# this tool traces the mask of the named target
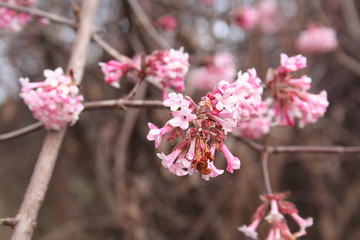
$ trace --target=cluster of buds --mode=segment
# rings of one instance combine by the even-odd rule
[[[257,29],[267,34],[272,34],[278,31],[284,22],[283,17],[279,12],[278,6],[276,1],[272,0],[262,0],[255,7],[249,6],[245,6],[236,8],[234,12],[234,22],[243,29],[247,31],[251,31]]]
[[[5,29],[13,30],[14,31],[18,31],[32,19],[32,17],[30,14],[22,12],[18,12],[14,10],[2,7],[0,9],[0,28]],[[32,7],[36,5],[36,0],[0,0],[0,2],[5,2],[11,4],[15,6]]]
[[[39,82],[29,82],[29,78],[19,78],[22,86],[20,95],[24,100],[25,103],[33,113],[34,117],[42,122],[47,129],[59,130],[65,127],[67,123],[74,124],[78,119],[80,114],[84,108],[82,104],[83,96],[79,94],[79,88],[73,81],[72,77],[64,75],[62,68],[58,68],[55,70],[44,70],[45,81]]]
[[[297,49],[304,53],[315,54],[319,54],[323,53],[330,52],[336,49],[338,45],[338,43],[335,30],[333,28],[316,25],[310,25],[306,30],[301,32],[298,37],[296,41],[296,45]]]
[[[209,56],[205,60],[205,64],[201,67],[190,71],[189,76],[189,81],[192,85],[198,89],[207,91],[213,89],[220,80],[225,80],[230,82],[233,81],[236,73],[235,63],[232,55],[228,53],[221,53]]]
[[[311,78],[303,74],[300,78],[294,78],[291,73],[306,67],[306,58],[301,55],[290,57],[284,54],[281,54],[281,65],[274,71],[269,71],[266,82],[273,96],[272,96],[275,102],[275,106],[272,110],[272,114],[274,117],[276,125],[287,126],[295,126],[295,118],[299,119],[298,123],[299,127],[302,127],[309,123],[317,122],[318,118],[323,116],[329,103],[327,100],[327,94],[324,90],[317,94],[311,94],[307,92],[311,86]]]
[[[261,99],[262,87],[254,69],[250,69],[249,71],[243,74],[239,71],[238,78],[235,82],[231,83],[224,81],[219,82],[215,90],[203,97],[197,106],[190,97],[184,97],[182,94],[170,93],[168,99],[164,101],[164,105],[170,107],[173,118],[168,121],[163,128],[159,128],[149,122],[150,129],[147,139],[151,141],[155,141],[155,147],[158,147],[164,135],[168,134],[167,141],[174,140],[181,136],[182,140],[173,149],[172,153],[168,155],[162,153],[157,155],[162,161],[162,165],[170,170],[170,172],[179,176],[190,175],[197,171],[202,173],[202,178],[207,180],[211,177],[215,177],[223,173],[223,170],[217,169],[213,163],[215,150],[217,150],[223,153],[227,161],[227,170],[232,173],[236,169],[240,169],[240,160],[232,154],[226,146],[224,142],[228,133],[234,130],[239,122],[252,117],[258,116],[258,112],[262,110],[264,104]],[[185,136],[182,131],[186,131]]]
[[[126,74],[132,70],[135,72],[137,76],[160,84],[163,88],[163,98],[167,99],[167,92],[169,88],[174,87],[178,92],[182,92],[185,88],[184,84],[184,80],[189,68],[189,63],[188,61],[189,57],[187,53],[184,53],[182,48],[179,50],[172,49],[164,51],[155,51],[150,55],[144,57],[143,63],[139,66],[133,61],[129,59],[123,62],[112,60],[107,63],[99,63],[105,76],[105,81],[115,87],[120,87],[120,81]]]
[[[276,193],[269,195],[263,195],[259,198],[265,203],[259,206],[252,218],[252,223],[248,226],[245,225],[238,228],[238,230],[244,233],[248,237],[254,239],[258,239],[258,234],[255,230],[263,219],[267,221],[272,226],[265,240],[285,240],[289,239],[293,240],[305,235],[306,235],[306,228],[313,226],[313,220],[311,217],[304,219],[298,215],[298,211],[293,203],[284,200],[282,200],[290,194],[288,193]],[[292,233],[289,228],[286,220],[284,216],[285,214],[289,215],[299,226],[299,231],[295,233]]]

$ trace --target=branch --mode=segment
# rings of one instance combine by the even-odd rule
[[[126,107],[143,108],[143,107],[148,108],[168,108],[163,105],[162,101],[152,100],[146,100],[148,101],[142,100],[128,100],[120,99],[118,100],[111,100],[97,101],[84,103],[84,106],[86,110],[90,110],[102,108],[122,108]]]
[[[0,2],[0,7],[3,7],[17,11],[22,12],[28,13],[32,15],[33,16],[46,18],[52,21],[68,25],[75,28],[77,27],[77,23],[74,21],[64,17],[54,14],[41,10],[37,8],[33,8],[25,7],[17,5],[13,5],[8,3],[2,2]]]
[[[45,196],[53,171],[60,148],[66,131],[66,128],[59,131],[49,131],[45,139],[32,176],[24,197],[23,201],[16,217],[18,221],[16,225],[11,240],[31,240],[36,224],[37,216]],[[81,81],[85,65],[87,50],[90,42],[92,31],[92,26],[97,6],[97,0],[87,0],[82,3],[81,19],[78,30],[71,57],[69,62],[68,69],[73,69],[75,81],[78,85]]]
[[[131,8],[135,14],[143,28],[147,33],[157,44],[160,48],[165,49],[170,48],[169,44],[168,43],[157,31],[151,23],[151,21],[137,0],[127,0]]]
[[[15,228],[14,227],[17,223],[17,219],[15,218],[2,218],[4,219],[0,219],[0,224],[6,226],[10,226],[11,228]]]
[[[43,123],[39,122],[37,122],[28,126],[12,131],[7,133],[1,134],[0,135],[0,142],[16,138],[21,136],[35,131],[39,129],[43,126]]]
[[[260,159],[262,164],[262,168],[264,179],[265,186],[267,194],[272,195],[272,191],[270,181],[268,166],[268,162],[269,158],[270,155],[268,151],[264,150],[261,154]]]

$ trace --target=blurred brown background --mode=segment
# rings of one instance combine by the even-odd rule
[[[154,149],[154,143],[145,140],[148,132],[147,121],[162,126],[168,119],[168,111],[147,109],[85,111],[75,126],[68,129],[49,189],[40,213],[34,239],[48,240],[53,239],[108,239],[245,239],[244,235],[237,231],[237,227],[249,223],[253,213],[261,202],[259,198],[265,191],[258,152],[229,136],[226,142],[242,163],[241,169],[232,174],[228,172],[206,183],[199,175],[180,177],[172,175],[162,167],[156,152],[171,152],[170,144],[162,144],[159,149]],[[279,13],[284,15],[287,22],[277,34],[265,35],[259,32],[249,33],[243,31],[231,21],[232,10],[237,6],[252,4],[257,1],[216,0],[211,7],[197,0],[174,1],[168,0],[141,0],[140,3],[153,24],[158,17],[170,13],[179,19],[178,31],[168,33],[156,28],[161,36],[173,47],[177,49],[182,45],[190,55],[190,61],[193,67],[199,66],[204,56],[219,52],[230,52],[235,56],[238,71],[256,67],[260,78],[264,79],[268,67],[277,67],[280,53],[299,54],[293,45],[297,34],[306,27],[309,21],[328,21],[336,30],[342,51],[356,61],[360,61],[359,14],[360,2],[352,0],[297,1],[279,0]],[[360,174],[359,154],[346,155],[326,154],[293,153],[272,155],[269,165],[273,191],[291,191],[290,201],[296,204],[302,217],[314,217],[314,224],[303,239],[360,239]],[[18,77],[27,76],[33,81],[43,80],[42,69],[54,69],[59,66],[66,67],[75,33],[72,28],[55,23],[41,27],[35,20],[18,33],[0,30],[0,132],[4,133],[36,122],[18,95],[19,89]],[[313,81],[311,92],[316,93],[323,89],[327,91],[330,104],[325,117],[303,129],[284,127],[274,127],[266,138],[269,145],[332,145],[355,146],[360,143],[360,76],[349,69],[349,64],[335,53],[308,57],[308,67],[306,71]],[[45,134],[45,129],[13,140],[0,143],[0,217],[10,217],[15,215],[21,203]],[[143,28],[127,0],[100,0],[96,24],[102,31],[104,39],[122,53],[128,56],[143,52],[149,53],[160,48]],[[122,80],[120,90],[116,90],[105,83],[98,63],[112,59],[93,42],[89,50],[88,63],[81,90],[87,101],[119,98],[128,92],[134,84],[130,81]],[[38,8],[74,19],[70,1],[39,1]],[[136,96],[141,99],[161,99],[161,93],[154,87],[144,85]],[[0,239],[9,239],[12,231],[9,227],[0,226]],[[121,178],[115,178],[114,161],[119,161],[122,167],[119,171]],[[221,154],[215,158],[219,167],[225,168],[225,161]],[[196,97],[201,95],[188,85],[185,93]],[[259,228],[261,239],[267,232],[267,227],[265,223]],[[297,225],[290,222],[290,226],[295,232]],[[352,2],[356,8],[350,8]]]

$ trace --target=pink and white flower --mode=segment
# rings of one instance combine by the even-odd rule
[[[0,10],[0,28],[5,29],[9,29],[14,31],[18,31],[22,29],[22,27],[26,25],[31,19],[32,21],[32,16],[28,13],[18,12],[14,10],[3,7],[1,7]],[[35,6],[36,4],[36,0],[23,0],[19,1],[9,0],[0,0],[0,2],[5,2],[16,6],[31,7]]]
[[[236,9],[235,8],[234,19],[235,23],[243,29],[249,31],[250,31],[257,27],[258,24],[261,16],[259,11],[256,8],[248,6],[243,6],[245,7],[240,7]]]
[[[116,88],[120,88],[120,81],[130,70],[135,69],[135,65],[131,62],[120,62],[113,60],[108,61],[110,62],[104,63],[98,63],[101,68],[105,76],[105,81],[109,84]]]
[[[79,94],[79,89],[73,81],[73,79],[69,76],[64,75],[62,68],[58,68],[55,70],[44,70],[45,81],[41,82],[29,82],[29,78],[20,78],[20,80],[22,87],[20,95],[33,113],[34,117],[44,123],[45,127],[48,129],[58,130],[64,128],[68,122],[72,125],[78,120],[80,114],[84,108],[82,104],[83,96]]]

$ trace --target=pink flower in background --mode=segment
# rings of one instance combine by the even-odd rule
[[[48,129],[58,130],[64,128],[68,122],[72,125],[78,120],[80,114],[84,108],[82,104],[83,96],[79,94],[79,89],[73,81],[73,79],[69,76],[64,75],[62,68],[58,68],[55,70],[44,70],[45,81],[41,82],[29,82],[29,78],[20,78],[20,80],[22,87],[20,95],[33,113],[34,117],[44,123],[45,127]]]
[[[235,63],[232,55],[228,53],[220,53],[207,57],[205,61],[205,66],[190,71],[189,76],[189,80],[193,86],[194,86],[198,89],[203,90],[210,90],[214,88],[219,81],[224,80],[229,82],[233,81],[236,73]]]
[[[246,7],[240,7],[236,9],[235,10],[234,17],[235,23],[243,29],[246,30],[250,31],[254,29],[258,24],[261,16],[259,12],[256,8],[248,6],[244,6]]]
[[[18,31],[31,20],[32,20],[32,16],[30,14],[26,13],[19,12],[9,9],[2,7],[0,9],[0,28],[5,29],[9,29],[14,31]],[[17,6],[32,7],[36,5],[36,1],[34,0],[23,0],[19,1],[5,0],[0,0],[0,2],[4,2]]]
[[[120,81],[130,70],[135,69],[135,65],[131,62],[120,62],[113,60],[111,60],[107,63],[98,63],[101,68],[105,76],[105,81],[109,84],[116,88],[120,88]]]
[[[156,21],[156,24],[161,28],[166,31],[175,31],[178,25],[178,21],[173,15],[169,14],[159,17]]]
[[[146,78],[154,81],[160,83],[163,87],[163,99],[167,99],[167,89],[173,87],[179,92],[183,92],[184,88],[184,80],[189,68],[189,61],[188,63],[189,55],[183,52],[183,47],[179,50],[172,49],[164,51],[154,51],[151,55],[147,56],[146,61],[145,74]]]
[[[284,17],[280,12],[278,6],[277,1],[273,0],[263,0],[258,4],[257,8],[261,16],[259,22],[259,29],[266,34],[273,34],[279,31],[280,29],[283,25],[285,21],[284,22]]]
[[[252,218],[252,223],[248,226],[245,225],[238,228],[238,230],[244,233],[248,237],[254,239],[258,239],[258,234],[256,230],[262,220],[266,220],[271,226],[270,230],[266,238],[268,240],[295,239],[300,237],[306,235],[305,228],[313,226],[313,219],[310,217],[306,219],[301,218],[298,214],[298,211],[293,203],[283,200],[289,193],[273,193],[275,194],[261,196],[261,200],[265,202],[259,206]],[[294,233],[291,232],[287,224],[287,222],[284,216],[286,214],[291,216],[299,226],[299,231]]]
[[[303,128],[306,124],[315,122],[324,115],[328,104],[326,91],[322,91],[318,94],[311,94],[307,92],[311,85],[311,78],[304,75],[296,79],[290,74],[293,72],[306,67],[306,58],[301,55],[290,57],[282,53],[281,58],[281,65],[273,72],[269,75],[266,81],[273,95],[274,103],[274,108],[270,111],[273,117],[276,125],[289,126],[295,126],[295,118],[299,118],[298,125]]]
[[[332,28],[321,26],[311,25],[306,30],[301,32],[298,37],[296,41],[296,46],[298,50],[305,53],[314,54],[319,54],[323,53],[330,52],[336,49],[338,45],[338,41],[337,39],[335,30]]]
[[[234,131],[235,134],[247,139],[256,139],[261,137],[265,134],[267,134],[270,130],[271,122],[271,118],[269,117],[258,117],[256,118],[252,118],[247,121],[242,121],[238,123],[235,130]]]

